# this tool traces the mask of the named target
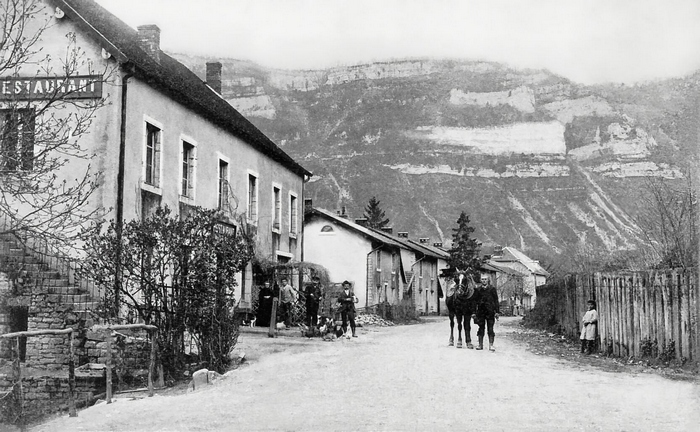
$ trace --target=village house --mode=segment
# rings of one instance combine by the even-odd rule
[[[447,261],[449,257],[449,253],[442,249],[442,243],[433,243],[431,246],[428,238],[421,238],[417,241],[409,239],[417,251],[416,256],[419,265],[417,282],[418,290],[418,297],[416,297],[416,307],[418,311],[428,315],[433,313],[440,314],[443,309],[440,303],[440,299],[445,297],[446,285],[445,280],[441,276],[444,270],[448,268]]]
[[[350,220],[344,209],[336,213],[312,207],[309,199],[305,212],[304,231],[304,256],[306,260],[322,265],[328,270],[331,281],[337,284],[346,279],[353,284],[355,295],[359,298],[358,306],[370,309],[382,303],[396,305],[410,300],[418,313],[439,313],[439,294],[442,286],[439,278],[440,270],[444,267],[447,254],[441,250],[409,239],[401,233],[395,237],[391,228],[376,230],[366,226],[366,219]]]
[[[523,297],[530,294],[525,294],[524,289],[524,281],[527,276],[527,274],[506,266],[498,264],[494,262],[484,262],[481,267],[481,275],[487,275],[491,284],[497,289],[501,306],[501,313],[517,316],[524,314],[523,305]]]
[[[159,206],[168,206],[174,214],[183,216],[194,206],[221,210],[223,226],[244,229],[254,234],[257,255],[279,262],[302,260],[302,204],[305,183],[312,174],[289,156],[221,97],[221,63],[206,63],[206,82],[160,49],[160,29],[152,24],[133,29],[92,0],[43,0],[44,13],[36,14],[37,26],[48,24],[37,44],[43,61],[52,62],[52,74],[37,72],[36,63],[20,64],[16,75],[0,77],[0,110],[5,109],[5,100],[22,100],[30,107],[34,101],[40,102],[47,89],[62,88],[86,100],[104,98],[106,103],[95,111],[89,127],[78,143],[91,158],[71,160],[57,173],[57,181],[76,178],[88,168],[99,174],[98,186],[84,207],[101,211],[103,219],[121,224],[147,217]],[[39,280],[41,276],[36,269],[44,257],[38,256],[34,267],[27,267],[19,279],[0,267],[0,292],[10,306],[0,311],[0,333],[66,326],[64,312],[93,304],[89,294],[74,286],[73,273],[56,268],[38,292],[15,294],[18,280]],[[65,367],[66,343],[48,343],[40,338],[30,338],[22,355],[27,365],[58,369]],[[61,76],[61,59],[67,49],[67,34],[75,40],[74,44],[85,56],[72,77]],[[250,264],[240,276],[236,294],[242,308],[251,307],[254,268]],[[3,238],[0,254],[16,254],[17,245]],[[93,352],[82,357],[86,361],[98,361],[99,353]]]
[[[304,259],[322,265],[327,269],[331,283],[338,284],[346,280],[352,283],[354,293],[358,299],[357,308],[367,308],[382,302],[396,303],[403,298],[403,289],[406,282],[406,276],[402,271],[400,263],[402,254],[403,245],[363,225],[362,220],[352,221],[345,211],[333,212],[323,209],[313,207],[309,199],[305,203],[304,230]]]
[[[536,287],[546,284],[549,273],[540,265],[538,261],[530,258],[520,251],[512,247],[504,247],[496,246],[490,258],[487,262],[497,268],[502,269],[500,273],[500,280],[497,279],[496,284],[500,282],[502,286],[507,283],[513,283],[518,277],[522,277],[522,297],[520,306],[525,311],[532,309],[535,305],[536,299]],[[517,274],[510,273],[504,270],[503,267],[515,270]]]

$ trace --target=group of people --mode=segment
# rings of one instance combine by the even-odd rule
[[[288,328],[292,325],[294,306],[299,300],[299,291],[290,284],[288,278],[282,277],[280,281],[280,287],[277,294],[270,286],[270,282],[266,281],[259,292],[256,319],[256,326],[269,326],[272,313],[273,297],[279,297],[279,305],[280,321]],[[318,314],[320,305],[324,295],[319,276],[313,276],[310,283],[305,285],[303,292],[305,300],[305,323],[309,329],[317,328],[318,324]],[[351,290],[351,283],[347,280],[342,283],[342,290],[337,300],[337,309],[341,315],[343,333],[347,333],[348,323],[353,337],[357,337],[355,319],[355,304],[358,300]]]

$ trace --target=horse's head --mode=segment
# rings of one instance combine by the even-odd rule
[[[456,275],[454,280],[456,285],[455,289],[455,293],[459,296],[465,296],[468,298],[472,296],[476,285],[473,279],[470,275],[461,272]]]

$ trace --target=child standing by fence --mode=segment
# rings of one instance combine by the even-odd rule
[[[588,306],[588,310],[584,315],[582,321],[582,326],[580,338],[581,342],[581,353],[591,354],[595,347],[596,333],[597,329],[598,315],[596,309],[596,304],[594,300],[590,300],[587,302]]]

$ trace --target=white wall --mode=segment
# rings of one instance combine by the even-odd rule
[[[354,283],[355,293],[359,300],[357,307],[365,307],[367,303],[367,254],[372,250],[370,241],[353,231],[332,222],[324,218],[314,217],[304,225],[304,260],[310,262],[322,265],[328,270],[330,281],[334,283],[339,283],[346,280]],[[323,226],[329,226],[333,228],[333,232],[322,232]]]

